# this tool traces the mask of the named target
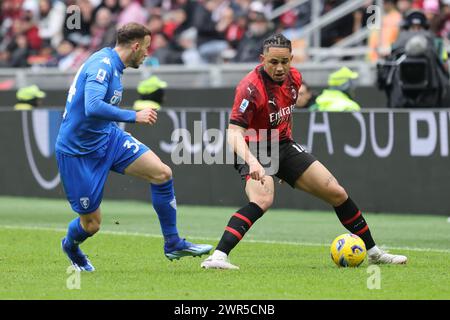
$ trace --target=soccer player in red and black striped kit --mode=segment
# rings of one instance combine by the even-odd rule
[[[249,202],[232,216],[213,254],[201,263],[202,268],[239,269],[228,261],[228,255],[254,223],[271,207],[274,197],[274,176],[288,183],[291,187],[305,191],[323,200],[332,205],[340,221],[346,229],[362,238],[366,245],[369,263],[405,264],[407,260],[405,256],[389,254],[379,249],[375,244],[368,226],[359,209],[333,175],[311,154],[293,140],[291,130],[292,112],[295,106],[298,91],[302,83],[302,75],[294,68],[290,67],[293,56],[290,40],[279,34],[275,34],[264,41],[260,64],[241,81],[237,87],[228,130],[228,143],[236,155],[235,168],[246,182],[245,189]],[[278,162],[278,166],[273,171],[273,162],[269,167],[260,159],[263,157],[262,148],[266,148],[263,155],[269,155]],[[256,152],[250,147],[255,144],[259,145]]]

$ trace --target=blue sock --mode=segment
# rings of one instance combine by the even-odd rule
[[[70,222],[68,227],[68,231],[66,236],[65,245],[71,250],[75,250],[79,245],[80,244],[89,237],[92,235],[88,233],[82,228],[80,221],[80,217],[78,217]]]
[[[175,197],[173,183],[172,179],[160,185],[152,184],[151,185],[152,203],[155,210],[157,212],[161,227],[161,228],[166,244],[170,244],[179,241],[179,237],[178,232],[176,225],[176,201]]]

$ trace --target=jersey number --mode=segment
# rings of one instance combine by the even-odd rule
[[[74,95],[75,95],[76,91],[76,84],[79,76],[84,65],[83,63],[78,70],[72,83],[69,89],[67,100],[68,103],[71,103]],[[64,119],[67,113],[67,109],[65,109],[63,116]]]
[[[71,86],[70,87],[68,96],[67,100],[70,104],[72,100],[72,99],[76,92],[76,84],[79,76],[84,65],[83,63],[78,70],[73,81]]]
[[[130,138],[132,138],[134,142],[133,142],[130,140],[126,140],[124,144],[123,143],[123,147],[130,149],[130,148],[134,148],[133,153],[136,154],[139,150],[140,149],[139,145],[143,144],[138,140],[133,137]]]

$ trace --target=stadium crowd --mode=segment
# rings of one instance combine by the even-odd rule
[[[0,12],[0,67],[52,66],[64,70],[73,70],[78,68],[91,53],[101,48],[114,45],[116,29],[126,23],[132,21],[144,24],[151,30],[153,37],[150,57],[146,60],[146,65],[175,64],[197,65],[205,63],[242,62],[254,62],[258,61],[262,40],[272,33],[279,32],[294,34],[311,21],[311,1],[290,10],[275,19],[271,19],[271,12],[290,0],[261,1],[248,0],[54,0],[2,0]],[[450,35],[450,0],[385,0],[384,5],[384,15],[382,31],[371,35],[367,44],[374,49],[368,58],[372,61],[377,61],[381,49],[389,47],[397,37],[403,13],[412,8],[422,9],[429,19],[432,31],[444,39],[448,39]],[[369,0],[365,7],[322,28],[321,43],[323,47],[329,47],[341,39],[366,26],[371,16],[367,9],[375,1]],[[325,14],[348,0],[321,0],[321,14]]]

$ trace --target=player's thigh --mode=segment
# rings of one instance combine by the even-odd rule
[[[300,145],[293,141],[289,141],[291,142],[284,143],[280,145],[280,160],[278,172],[276,173],[276,177],[286,182],[293,188],[295,188],[295,185],[299,177],[316,161],[317,161],[316,157],[309,153]]]
[[[314,161],[308,168],[297,180],[295,184],[296,188],[307,192],[329,203],[334,206],[337,206],[343,203],[348,197],[345,190],[331,173],[323,164],[318,161]]]
[[[81,215],[93,213],[99,208],[102,199],[104,187],[109,171],[109,164],[104,162],[104,158],[88,157],[90,156],[76,157],[67,155],[57,152],[56,155],[58,166],[63,186],[68,200],[73,210]]]
[[[248,179],[246,184],[246,188],[245,188],[247,196],[250,202],[256,203],[264,212],[268,210],[271,206],[273,202],[274,198],[274,179],[270,176],[264,176],[264,185],[259,181],[251,179]]]
[[[153,151],[149,150],[143,154],[133,162],[127,167],[125,169],[124,173],[128,175],[134,176],[156,184],[163,183],[171,179],[172,175],[171,168],[164,164],[161,160]]]

